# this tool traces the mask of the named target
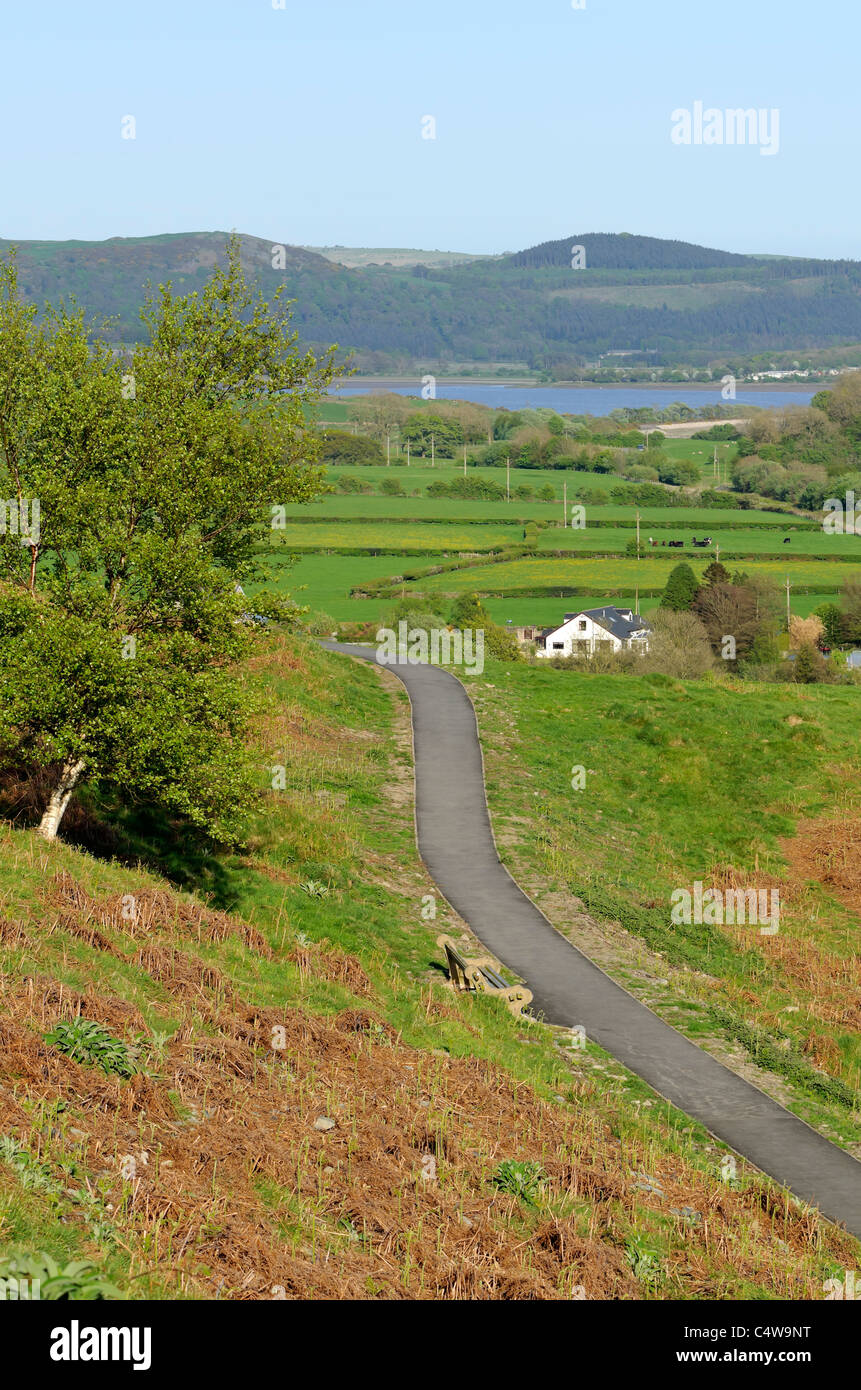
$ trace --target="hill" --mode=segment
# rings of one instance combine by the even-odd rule
[[[650,1299],[822,1298],[823,1281],[856,1266],[856,1244],[741,1163],[734,1178],[721,1177],[722,1147],[594,1046],[574,1056],[563,1032],[516,1019],[487,996],[454,996],[444,980],[434,936],[464,928],[437,896],[415,851],[406,699],[394,679],[328,654],[301,637],[273,637],[247,673],[263,700],[256,741],[262,798],[253,840],[243,855],[208,854],[143,809],[81,800],[70,816],[66,841],[46,848],[27,827],[26,797],[16,796],[17,824],[2,829],[0,959],[7,1002],[0,1053],[0,1257],[90,1261],[91,1270],[74,1272],[72,1297],[93,1297],[97,1280],[129,1298]],[[273,791],[270,774],[287,749],[284,786]],[[422,914],[429,895],[439,905],[435,922]]]
[[[686,361],[697,366],[729,357],[782,350],[811,351],[861,342],[861,263],[746,256],[647,237],[581,233],[500,258],[478,258],[465,263],[414,263],[402,257],[399,265],[343,265],[316,251],[251,236],[241,237],[243,262],[269,296],[280,286],[295,301],[294,322],[304,341],[316,346],[338,343],[365,370],[414,370],[423,363],[518,363],[561,376],[603,353],[620,350],[643,354],[651,364]],[[88,242],[22,242],[19,247],[20,274],[26,297],[39,304],[73,294],[91,314],[115,317],[114,340],[136,339],[144,284],[171,278],[180,290],[194,289],[223,254],[227,234],[214,232]],[[585,247],[585,268],[571,269],[571,247]]]

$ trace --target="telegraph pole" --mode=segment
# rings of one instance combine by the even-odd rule
[[[506,497],[508,502],[510,502],[510,454],[506,461],[506,474],[507,478],[506,485]]]
[[[786,589],[787,603],[786,607],[787,615],[787,632],[789,632],[791,619],[790,602],[790,590],[791,586],[788,576],[785,583]]]
[[[639,561],[640,555],[640,513],[637,509],[636,516],[636,536],[637,558]]]
[[[568,524],[567,507],[567,481],[563,480],[563,528],[566,528]]]
[[[467,453],[466,446],[464,443],[463,456],[463,468],[464,476],[466,476],[467,470]]]
[[[431,436],[432,456],[432,467],[435,467],[435,436],[432,432]]]

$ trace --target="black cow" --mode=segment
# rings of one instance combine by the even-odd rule
[[[783,544],[788,544],[790,543],[790,539],[791,538],[787,537],[783,539]]]
[[[668,546],[672,548],[683,548],[684,543],[681,539],[676,541],[669,541]]]

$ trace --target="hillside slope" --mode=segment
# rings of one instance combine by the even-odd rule
[[[823,1281],[857,1264],[857,1245],[740,1164],[737,1179],[721,1177],[722,1151],[710,1138],[592,1047],[586,1068],[565,1037],[509,1014],[486,997],[457,997],[445,982],[435,936],[463,928],[435,896],[413,846],[408,711],[392,680],[322,652],[301,638],[273,638],[247,674],[264,700],[258,727],[262,805],[245,854],[215,855],[135,807],[80,804],[67,829],[73,842],[47,847],[26,828],[26,796],[18,792],[18,823],[3,828],[0,967],[7,1006],[0,1060],[0,1256],[89,1260],[122,1294],[135,1297],[245,1298],[821,1298]],[[79,1017],[102,1024],[115,1041],[79,1040],[78,1061],[63,1050],[61,1025]]]
[[[570,364],[615,349],[647,351],[651,359],[707,361],[716,354],[821,348],[861,341],[860,263],[743,256],[677,242],[620,234],[580,233],[508,256],[431,265],[420,264],[345,266],[313,251],[247,235],[241,238],[244,263],[268,297],[280,286],[295,301],[294,322],[304,341],[358,351],[358,365],[373,369],[425,360],[528,363],[534,368]],[[28,298],[39,304],[73,294],[91,314],[116,316],[115,341],[135,339],[144,282],[171,279],[183,290],[193,289],[223,253],[227,234],[214,232],[88,242],[20,242],[20,278]],[[572,271],[571,250],[576,244],[585,247],[586,267]]]

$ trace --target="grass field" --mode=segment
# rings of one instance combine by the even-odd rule
[[[699,559],[707,552],[712,559],[718,547],[721,555],[727,552],[743,555],[779,555],[782,560],[794,561],[800,556],[816,556],[830,564],[830,556],[861,561],[861,535],[826,535],[820,530],[795,530],[790,522],[781,527],[763,527],[746,529],[726,529],[699,521],[659,527],[650,523],[642,524],[640,532],[644,559],[673,559],[673,551],[668,556],[660,541],[683,540],[686,559]],[[588,523],[582,529],[555,527],[542,529],[538,543],[539,550],[572,550],[618,549],[624,555],[625,548],[636,536],[629,527],[590,527]],[[692,546],[692,537],[701,540],[710,535],[714,545],[707,551]],[[659,542],[657,548],[649,545],[649,533]]]
[[[426,524],[405,522],[393,526],[390,521],[350,523],[334,520],[312,524],[294,524],[270,533],[271,544],[297,551],[304,550],[323,552],[329,549],[362,547],[370,556],[377,550],[404,550],[427,554],[492,551],[522,543],[523,526]]]
[[[623,481],[615,475],[515,469],[511,472],[512,491],[521,482],[536,490],[549,482],[556,494],[553,503],[512,497],[508,502],[427,497],[427,486],[464,476],[460,462],[442,461],[433,469],[425,461],[411,466],[331,468],[329,481],[349,475],[374,490],[368,493],[331,492],[310,505],[287,507],[287,528],[268,537],[300,557],[293,569],[275,561],[275,584],[288,593],[301,584],[300,602],[341,622],[381,620],[392,608],[393,597],[350,598],[351,591],[389,575],[395,582],[405,569],[422,569],[463,557],[467,562],[458,571],[399,584],[399,593],[426,594],[446,612],[452,595],[473,591],[486,595],[492,617],[520,625],[554,623],[575,598],[565,590],[590,590],[581,598],[591,606],[620,599],[632,604],[639,587],[641,610],[651,611],[672,566],[685,558],[699,575],[718,551],[729,569],[757,570],[783,584],[789,577],[791,611],[805,616],[848,577],[861,557],[861,537],[825,535],[815,519],[775,511],[709,508],[641,507],[617,503],[585,504],[585,528],[561,525],[571,514],[578,489],[592,489],[606,495]],[[468,556],[522,545],[529,522],[540,521],[535,557],[486,566],[468,566]],[[714,446],[702,440],[672,440],[665,445],[671,455],[711,461]],[[635,536],[638,509],[643,553],[639,563],[624,553]],[[396,478],[411,495],[385,496],[378,491],[385,479]],[[505,484],[505,469],[469,469],[467,474]],[[656,541],[683,540],[682,552],[648,544],[650,534]],[[694,548],[690,541],[710,535],[715,545],[706,552]],[[719,458],[731,458],[733,444],[719,445]],[[567,486],[568,510],[563,507],[563,485]]]
[[[816,686],[805,689],[709,681],[684,683],[661,677],[598,676],[496,665],[488,679],[468,681],[479,711],[494,828],[513,873],[544,881],[551,917],[562,910],[562,894],[574,895],[605,927],[602,961],[622,982],[695,1039],[724,1030],[792,1089],[790,1107],[861,1152],[861,938],[855,851],[861,820],[860,758],[845,746],[845,733],[857,720],[857,691]],[[754,928],[671,924],[669,895],[697,880],[709,885],[776,885],[780,895],[779,932],[765,937]],[[587,769],[585,789],[572,792],[570,770],[577,763]],[[576,925],[576,902],[569,900],[569,916]]]
[[[506,591],[588,588],[610,593],[619,588],[664,588],[671,567],[670,563],[646,557],[638,561],[634,558],[524,558],[479,568],[470,567],[409,581],[408,590],[429,593],[485,592],[503,596]],[[781,562],[774,560],[756,560],[745,565],[746,572],[763,574],[780,583],[788,577],[794,588],[809,591],[822,591],[858,573],[856,565],[846,562],[803,561],[781,557]],[[697,577],[701,576],[707,562],[690,560],[691,567]]]

